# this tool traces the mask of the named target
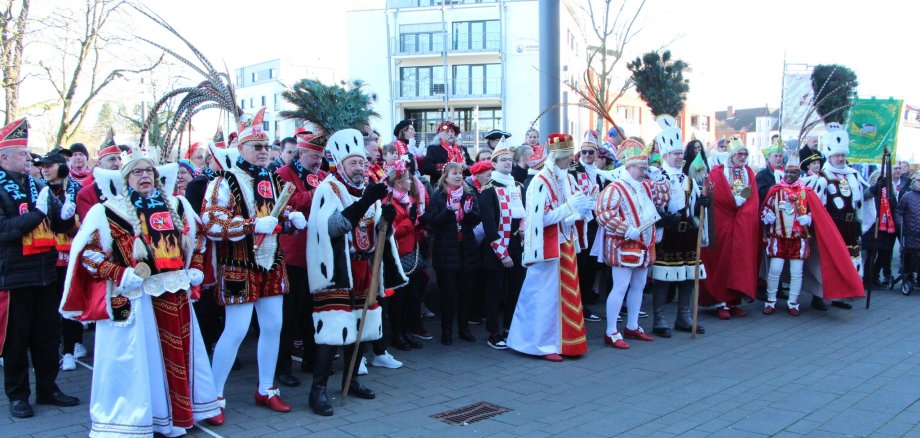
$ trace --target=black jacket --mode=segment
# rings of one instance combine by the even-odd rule
[[[458,229],[455,212],[447,208],[447,196],[440,188],[431,196],[429,206],[421,219],[426,225],[434,236],[432,251],[432,265],[437,270],[445,270],[470,272],[479,268],[481,263],[479,248],[473,230],[480,222],[480,213],[477,198],[473,193],[465,193],[461,201],[461,208],[468,200],[472,199],[472,207],[470,212],[464,214],[461,226],[462,239],[458,239]]]
[[[45,253],[25,256],[23,251],[22,237],[37,227],[46,216],[40,211],[34,208],[19,215],[20,201],[16,201],[4,190],[0,189],[0,289],[4,290],[36,286],[47,286],[57,280],[56,270],[57,252],[54,248]],[[75,223],[74,217],[66,221],[60,219],[61,204],[56,197],[49,193],[48,203],[52,232],[61,233],[71,230]],[[19,184],[23,193],[28,193],[28,186],[23,174],[7,172],[10,178]],[[43,183],[38,182],[38,191],[45,187]]]
[[[207,187],[210,180],[207,176],[201,175],[193,179],[187,184],[185,192],[185,198],[187,199],[198,215],[202,215],[202,209],[205,204],[204,199]]]
[[[757,172],[755,178],[760,201],[763,203],[771,187],[777,184],[773,170],[768,165]]]
[[[505,269],[490,244],[500,237],[501,211],[495,187],[506,187],[499,182],[491,181],[480,194],[480,210],[485,237],[482,244],[482,265],[483,269],[496,270]],[[520,219],[512,219],[511,226],[511,236],[509,240],[508,252],[515,265],[520,266],[522,259],[522,240],[519,232]],[[518,184],[522,197],[522,205],[524,202],[524,192],[522,184]]]
[[[443,165],[448,162],[448,152],[439,144],[433,144],[428,146],[425,159],[423,162],[420,170],[422,174],[430,176],[430,181],[432,185],[437,185],[441,176]],[[457,145],[463,153],[465,162],[468,167],[474,164],[470,157],[467,148],[461,145]]]

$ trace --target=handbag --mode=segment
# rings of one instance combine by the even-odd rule
[[[414,251],[410,253],[400,257],[400,263],[406,276],[412,275],[416,270],[425,268],[425,260],[420,251],[418,241],[416,243]]]

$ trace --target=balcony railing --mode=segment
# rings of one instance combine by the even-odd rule
[[[401,34],[399,37],[393,38],[393,50],[395,55],[412,55],[439,54],[443,51],[445,45],[441,36],[432,36],[430,39],[422,34]]]
[[[496,32],[494,33],[488,33],[484,35],[473,35],[463,34],[452,39],[451,50],[457,52],[497,51],[500,49],[501,37],[500,33]]]
[[[450,91],[450,97],[462,98],[501,97],[501,79],[454,79]],[[415,100],[442,99],[444,94],[448,92],[447,86],[444,82],[426,81],[408,81],[396,81],[397,100]]]
[[[441,6],[442,3],[448,6],[457,5],[492,3],[498,2],[498,0],[388,0],[388,7],[392,9],[405,8],[422,7]]]
[[[392,38],[392,46],[394,55],[421,55],[440,54],[444,49],[444,38],[439,35],[423,34],[401,34],[397,37]],[[452,53],[497,52],[501,47],[501,34],[497,32],[478,36],[462,35],[452,39],[449,43],[449,49]]]

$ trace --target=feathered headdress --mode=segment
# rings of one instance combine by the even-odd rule
[[[360,130],[369,125],[369,120],[380,115],[372,109],[372,104],[377,98],[376,94],[368,94],[363,91],[364,82],[356,79],[350,83],[342,82],[338,85],[326,85],[317,80],[311,79],[303,79],[294,84],[292,88],[281,93],[285,100],[294,105],[295,109],[281,111],[281,117],[309,121],[319,128],[322,138],[315,138],[313,142],[322,144],[336,132],[347,129],[356,129]]]
[[[178,88],[168,92],[153,105],[141,130],[140,145],[144,143],[147,131],[160,109],[175,99],[180,99],[173,115],[167,122],[164,145],[154,145],[162,149],[162,156],[167,157],[172,156],[172,149],[178,143],[185,128],[195,114],[206,109],[219,109],[232,115],[234,122],[238,124],[241,111],[237,106],[232,82],[228,73],[218,71],[206,57],[175,29],[163,19],[148,9],[135,6],[135,9],[180,39],[193,54],[195,61],[189,60],[161,44],[142,38],[146,42],[171,55],[204,78],[197,86]]]
[[[627,64],[627,68],[632,72],[633,81],[640,96],[648,105],[654,116],[679,114],[683,107],[689,87],[688,80],[683,78],[683,70],[689,66],[683,61],[678,59],[672,60],[670,51],[665,50],[660,56],[657,52],[649,52]]]
[[[799,134],[798,143],[802,144],[804,139],[812,129],[822,122],[828,125],[828,131],[838,130],[835,127],[844,125],[845,121],[853,100],[856,96],[856,88],[858,84],[856,73],[843,65],[833,65],[817,65],[812,72],[811,79],[813,98],[807,111]],[[830,125],[836,125],[833,129]],[[818,117],[813,117],[817,113]]]

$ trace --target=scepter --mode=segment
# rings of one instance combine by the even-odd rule
[[[696,255],[694,263],[694,267],[695,273],[694,278],[693,301],[693,306],[691,330],[691,338],[696,340],[697,334],[699,299],[699,287],[701,271],[701,267],[700,255],[703,231],[703,227],[705,215],[705,208],[701,207],[698,216],[698,224],[696,248]],[[701,196],[709,196],[709,186],[708,175],[703,175],[701,191]]]
[[[870,308],[871,298],[871,294],[873,289],[872,284],[878,278],[871,278],[874,271],[874,260],[878,253],[878,238],[882,214],[881,209],[883,192],[880,190],[875,202],[876,206],[876,217],[874,229],[874,243],[873,250],[868,252],[868,259],[864,267],[863,280],[866,291],[866,309]],[[887,196],[890,192],[890,171],[891,161],[890,152],[887,147],[884,147],[881,165],[881,171],[880,178],[888,177],[889,181],[885,184],[887,189],[884,194]],[[868,277],[871,281],[866,281]]]
[[[340,406],[345,406],[347,397],[356,363],[363,332],[365,326],[368,309],[376,302],[377,292],[379,285],[381,265],[384,252],[384,246],[389,243],[386,235],[389,224],[381,217],[377,233],[375,244],[374,255],[372,265],[371,276],[364,303],[354,346],[343,388]],[[392,198],[392,191],[389,196],[388,201]]]

